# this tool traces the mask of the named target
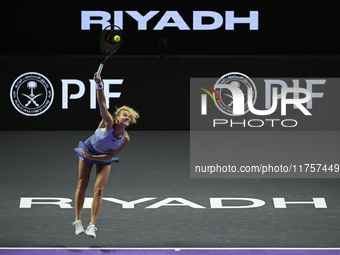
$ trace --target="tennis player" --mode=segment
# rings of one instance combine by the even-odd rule
[[[75,195],[75,221],[71,224],[75,226],[75,233],[78,235],[85,232],[88,236],[95,238],[97,229],[95,226],[102,202],[103,192],[109,176],[112,162],[119,162],[119,157],[118,153],[129,143],[130,139],[129,135],[124,129],[134,122],[135,124],[140,115],[130,107],[124,106],[117,109],[113,116],[109,113],[107,109],[105,96],[103,90],[103,84],[100,76],[95,73],[94,78],[97,85],[97,99],[99,106],[102,119],[93,135],[84,142],[80,141],[78,146],[75,151],[79,158],[79,176],[77,188]],[[91,209],[91,221],[86,230],[84,230],[81,219],[81,215],[84,203],[86,190],[88,185],[93,164],[96,164],[96,179],[94,187],[94,194]]]

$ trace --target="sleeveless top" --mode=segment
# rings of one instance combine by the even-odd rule
[[[119,139],[115,137],[113,133],[114,129],[113,125],[112,128],[106,132],[102,132],[98,127],[95,132],[90,138],[91,143],[93,147],[97,152],[105,154],[109,152],[111,150],[115,150],[119,148],[122,144],[125,138],[125,129],[124,131],[121,138]]]

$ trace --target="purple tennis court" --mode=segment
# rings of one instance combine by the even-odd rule
[[[142,250],[134,249],[136,250],[126,249],[115,250],[105,249],[59,249],[4,249],[0,250],[0,254],[19,255],[51,254],[52,255],[73,255],[79,253],[86,255],[114,254],[117,255],[336,255],[340,254],[340,250],[334,249],[327,249],[313,250],[303,249],[299,250],[295,249],[291,249],[287,250],[283,249],[277,250],[279,249],[227,249],[229,250],[215,249],[211,250],[207,249],[202,250],[198,249],[194,250],[190,249],[146,249]]]

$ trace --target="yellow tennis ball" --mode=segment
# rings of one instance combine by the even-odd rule
[[[119,35],[115,35],[117,36],[114,36],[114,40],[115,42],[119,42],[121,39]]]

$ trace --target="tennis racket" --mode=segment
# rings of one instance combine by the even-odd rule
[[[123,33],[122,29],[115,25],[108,25],[101,33],[99,39],[99,43],[100,49],[102,53],[108,55],[100,64],[97,72],[97,76],[100,76],[101,73],[105,62],[109,57],[119,49],[122,43],[123,39]]]

